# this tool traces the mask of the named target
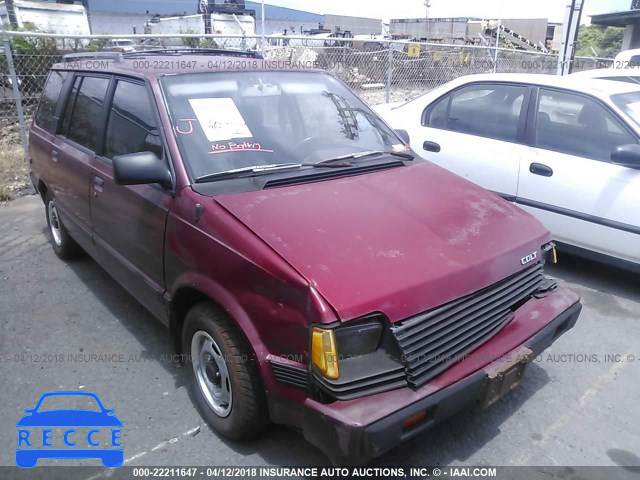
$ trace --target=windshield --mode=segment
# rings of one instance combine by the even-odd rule
[[[245,167],[260,165],[277,165],[289,163],[315,163],[339,156],[368,151],[396,151],[402,148],[402,141],[349,89],[330,75],[317,72],[238,71],[167,76],[162,79],[163,88],[181,154],[193,178]]]
[[[613,102],[634,122],[636,127],[640,129],[640,91],[615,95],[611,97]]]

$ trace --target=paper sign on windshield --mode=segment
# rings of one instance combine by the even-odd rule
[[[194,113],[207,138],[210,142],[214,142],[236,138],[246,138],[253,136],[232,98],[201,98],[199,99],[188,99]]]

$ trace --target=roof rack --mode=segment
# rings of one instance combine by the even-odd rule
[[[254,51],[224,49],[202,48],[190,48],[164,48],[143,50],[132,52],[126,52],[121,54],[126,58],[136,57],[150,55],[181,55],[185,54],[196,55],[222,55],[244,57],[262,59],[261,53]]]
[[[62,60],[63,62],[67,62],[80,59],[111,59],[117,62],[122,62],[123,57],[121,52],[81,52],[77,53],[71,53],[63,55]]]

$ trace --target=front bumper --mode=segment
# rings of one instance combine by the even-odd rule
[[[529,308],[528,312],[519,316],[536,318],[535,324],[545,324],[531,335],[520,325],[515,325],[501,340],[499,334],[466,358],[418,390],[403,388],[351,401],[322,404],[310,399],[305,401],[299,418],[304,437],[319,448],[335,463],[359,465],[363,464],[463,409],[482,403],[486,399],[489,372],[497,370],[508,359],[519,355],[528,349],[532,352],[529,358],[534,358],[547,348],[559,337],[574,326],[582,308],[577,295],[564,289],[557,289],[546,298],[533,301],[542,303]],[[403,428],[403,422],[410,417],[426,410],[426,415],[423,420],[410,428]],[[495,353],[497,345],[511,345],[508,349],[486,361],[491,352]],[[514,331],[521,335],[527,335],[524,341],[518,341]],[[528,318],[519,318],[520,323]]]

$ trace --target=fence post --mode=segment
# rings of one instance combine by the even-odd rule
[[[13,59],[11,45],[9,36],[5,33],[3,36],[4,52],[7,60],[7,64],[12,85],[12,89],[16,107],[16,111],[18,119],[21,139],[23,150],[23,158],[26,162],[28,158],[28,152],[27,137],[26,124],[24,112],[22,105],[22,99],[20,89]]]
[[[388,66],[386,84],[386,103],[390,103],[390,95],[392,76],[393,57],[392,52],[392,47],[391,40],[389,40],[388,45]]]
[[[498,19],[498,26],[496,32],[496,42],[494,56],[494,72],[492,73],[497,73],[498,69],[498,57],[499,45],[500,35],[501,19]]]

